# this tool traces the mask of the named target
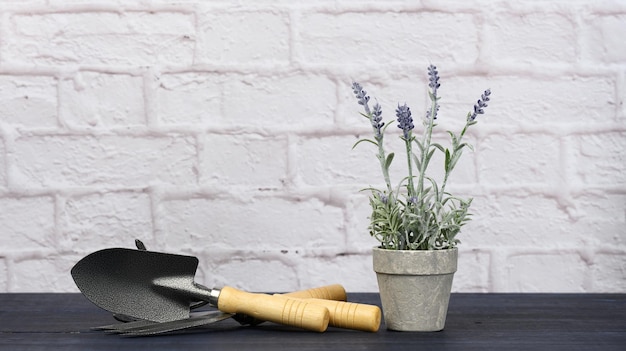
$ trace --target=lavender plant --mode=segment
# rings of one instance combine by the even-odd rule
[[[462,141],[468,128],[476,123],[477,116],[483,114],[492,91],[486,89],[471,111],[467,114],[464,128],[458,134],[448,131],[451,142],[450,148],[446,148],[432,140],[432,134],[439,111],[439,75],[436,67],[431,64],[428,68],[430,107],[424,116],[424,132],[419,139],[414,134],[414,126],[411,110],[406,104],[398,105],[396,111],[397,125],[402,131],[400,138],[404,142],[408,174],[394,187],[390,180],[389,169],[394,157],[394,152],[387,153],[383,144],[385,131],[390,124],[382,122],[382,107],[377,102],[370,110],[369,103],[370,98],[359,83],[353,81],[352,88],[359,104],[363,106],[364,112],[360,114],[370,121],[374,134],[373,139],[360,139],[352,148],[363,142],[371,143],[377,147],[377,156],[386,186],[384,190],[369,187],[363,190],[371,191],[370,200],[371,210],[369,233],[380,242],[382,248],[401,250],[435,250],[453,248],[459,243],[457,235],[470,218],[469,210],[472,200],[459,198],[446,191],[449,177],[457,164],[465,148],[473,149],[471,145]],[[426,173],[433,154],[438,151],[444,154],[444,176],[440,184]],[[415,146],[417,152],[412,151]]]

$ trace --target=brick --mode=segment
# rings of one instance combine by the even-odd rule
[[[0,189],[4,188],[8,186],[7,179],[7,173],[8,171],[6,163],[6,151],[3,138],[0,135]]]
[[[207,244],[217,247],[250,248],[257,250],[265,248],[278,249],[300,247],[311,247],[324,246],[334,242],[341,236],[341,227],[344,220],[341,209],[327,206],[314,199],[295,201],[277,198],[250,198],[240,203],[235,198],[213,199],[196,198],[164,201],[159,204],[159,213],[165,214],[156,216],[164,244],[173,250]]]
[[[622,63],[626,62],[626,49],[623,45],[623,41],[619,33],[624,33],[626,30],[626,14],[622,13],[615,13],[606,15],[596,14],[588,16],[583,23],[581,39],[582,52],[581,55],[584,60],[608,63]]]
[[[87,251],[94,251],[115,244],[121,246],[132,245],[134,239],[151,238],[153,233],[152,223],[151,204],[149,196],[143,193],[115,192],[117,193],[105,193],[89,194],[82,196],[75,196],[65,199],[59,225],[61,239],[65,247],[75,250],[79,249]]]
[[[125,65],[172,64],[192,64],[195,38],[194,15],[176,12],[93,12],[22,14],[15,14],[10,18],[9,29],[2,46],[4,61],[21,63],[62,65],[69,64],[102,64]]]
[[[314,257],[306,261],[305,272],[301,273],[306,280],[306,286],[311,287],[335,284],[341,284],[349,292],[378,292],[376,275],[372,267],[372,257],[370,252],[366,254],[342,254],[334,257],[323,259],[318,257]]]
[[[3,233],[0,237],[0,246],[5,253],[8,247],[9,250],[22,250],[50,248],[55,246],[54,216],[55,216],[54,202],[52,198],[48,197],[28,197],[14,198],[0,197],[0,227]]]
[[[282,129],[307,130],[308,128],[332,125],[336,100],[335,85],[331,80],[323,76],[300,74],[287,75],[274,75],[270,77],[256,76],[234,76],[226,82],[223,88],[223,123],[227,125],[250,126],[269,128],[275,126]]]
[[[479,144],[480,150],[477,154],[479,169],[479,183],[491,185],[522,184],[552,184],[558,181],[560,172],[559,165],[560,151],[559,153],[560,143],[558,137],[548,134],[520,134],[510,135],[496,134],[488,136]]]
[[[338,185],[347,184],[356,184],[362,187],[384,185],[384,181],[376,155],[376,147],[368,143],[362,143],[352,150],[352,145],[358,140],[352,136],[329,136],[331,137],[308,138],[299,140],[297,144],[297,165],[298,177],[308,185],[319,186],[330,184]],[[403,177],[398,177],[395,171],[392,182],[397,182]],[[399,166],[401,158],[399,156],[394,165]]]
[[[205,279],[205,283],[212,283],[213,286],[219,287],[227,285],[252,292],[266,292],[270,293],[294,291],[298,289],[297,284],[299,279],[296,266],[294,267],[279,260],[262,257],[257,258],[234,258],[225,262],[220,262],[218,267],[210,267],[205,270],[207,275]]]
[[[574,179],[584,184],[621,185],[626,185],[626,132],[615,131],[606,133],[588,134],[572,137],[572,144],[574,149],[570,150],[571,154],[572,163],[569,171],[574,175]]]
[[[506,60],[528,62],[539,61],[552,62],[568,62],[572,63],[576,61],[576,49],[577,35],[575,22],[563,14],[552,12],[544,11],[540,12],[527,13],[511,12],[501,12],[496,16],[492,16],[486,25],[484,31],[488,33],[484,48],[487,56],[493,61]]]
[[[61,117],[65,124],[72,127],[104,127],[146,125],[146,119],[144,105],[142,78],[124,74],[104,74],[92,72],[79,72],[73,79],[63,80],[60,85]]]
[[[4,292],[9,291],[8,282],[8,270],[7,266],[6,261],[4,257],[0,256],[0,291]]]
[[[626,289],[626,261],[624,258],[624,253],[610,253],[598,252],[594,258],[594,263],[592,267],[592,275],[593,292],[602,293],[623,293]]]
[[[198,62],[241,63],[251,63],[268,62],[273,64],[278,63],[288,63],[290,52],[290,40],[289,15],[285,12],[260,10],[255,12],[241,11],[217,11],[212,8],[210,12],[202,13],[199,17],[199,28],[196,57]]]
[[[593,194],[583,194],[575,198],[575,207],[573,213],[575,217],[573,221],[576,226],[576,233],[585,238],[586,246],[605,247],[626,247],[626,219],[624,215],[626,212],[626,195],[614,194]],[[593,232],[593,236],[588,234]]]
[[[406,63],[423,62],[458,62],[471,63],[477,58],[478,37],[475,23],[472,15],[460,13],[455,14],[431,12],[363,12],[359,13],[348,12],[339,14],[325,13],[304,13],[297,24],[297,41],[295,46],[296,58],[302,62],[357,64],[364,62],[382,64],[388,64],[392,62]]]
[[[520,242],[526,245],[534,247],[543,247],[551,245],[565,245],[569,247],[579,247],[589,243],[576,222],[571,219],[556,199],[548,197],[542,194],[523,193],[510,191],[483,196],[475,196],[471,206],[472,221],[463,227],[462,231],[458,236],[464,247],[478,248],[489,247],[517,246]],[[550,220],[536,220],[540,218]]]
[[[626,121],[626,71],[622,71],[618,78],[617,89],[617,105],[618,107],[617,118],[618,123],[622,123],[622,126]]]
[[[517,125],[539,127],[548,123],[572,126],[573,122],[605,124],[609,122],[618,122],[615,112],[615,99],[616,83],[614,77],[592,76],[587,77],[572,75],[526,77],[512,74],[499,77],[468,76],[464,77],[442,77],[440,90],[441,102],[441,118],[450,119],[464,119],[484,90],[490,88],[492,93],[489,105],[486,109],[485,115],[479,116],[478,125],[472,127],[472,130],[479,130],[485,126],[506,128],[506,126]],[[440,68],[443,75],[446,69]]]
[[[33,136],[20,138],[15,143],[14,163],[16,177],[15,181],[30,187],[83,186],[105,185],[132,186],[145,186],[155,183],[161,183],[182,185],[196,183],[196,147],[194,138],[181,136],[145,137],[114,136]]]
[[[57,83],[55,78],[42,76],[12,75],[0,75],[0,123],[32,128],[49,127],[53,127],[57,126]]]
[[[585,292],[585,282],[589,269],[587,265],[579,255],[574,253],[545,252],[547,253],[530,253],[518,254],[510,256],[507,261],[504,274],[507,282],[506,290],[510,292],[521,292],[530,293],[539,292],[562,293],[578,293]]]
[[[370,223],[371,209],[368,198],[369,196],[369,192],[358,192],[358,189],[355,189],[346,206],[346,229],[347,233],[346,242],[349,249],[359,252],[369,252],[374,246],[379,246],[379,242],[369,234],[368,228]]]
[[[159,84],[156,90],[156,108],[159,123],[166,125],[211,125],[221,120],[222,85],[225,78],[218,74],[199,72],[183,73],[165,74],[159,77]]]
[[[73,255],[55,254],[46,254],[42,252],[40,257],[36,257],[15,262],[12,266],[10,290],[14,292],[56,292],[60,293],[65,292],[79,292],[73,281],[69,273],[71,269],[80,258]]]
[[[462,245],[459,249],[458,267],[454,277],[453,288],[453,292],[490,292],[490,270],[492,263],[491,257],[489,253],[474,249],[466,249]]]
[[[260,189],[281,187],[287,177],[287,139],[283,137],[275,137],[267,138],[251,135],[219,135],[215,134],[206,136],[203,140],[200,155],[200,184],[210,184],[243,186]]]

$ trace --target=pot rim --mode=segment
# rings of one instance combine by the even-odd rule
[[[379,247],[373,247],[373,267],[375,272],[379,273],[403,275],[429,275],[452,274],[456,272],[458,259],[458,248],[438,250],[399,250],[383,249]]]

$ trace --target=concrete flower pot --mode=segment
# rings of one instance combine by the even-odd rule
[[[384,319],[388,329],[400,331],[438,331],[443,330],[445,324],[453,278],[457,268],[458,251],[456,248],[447,250],[387,250],[379,248],[373,248],[373,267],[377,277]]]

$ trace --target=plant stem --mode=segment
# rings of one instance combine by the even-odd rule
[[[407,159],[408,167],[408,179],[407,190],[409,201],[414,195],[415,197],[415,191],[413,178],[412,165],[412,148],[411,143],[413,138],[410,134],[408,139],[404,139],[405,141]]]
[[[431,105],[430,114],[428,120],[428,124],[423,136],[421,154],[421,164],[417,187],[417,194],[419,198],[420,206],[424,205],[423,204],[424,198],[423,194],[424,188],[425,169],[427,168],[425,163],[428,157],[427,156],[430,151],[430,145],[432,136],[432,132],[434,121],[434,116],[436,116],[437,108],[437,99],[436,95],[431,95]]]
[[[375,136],[376,141],[378,146],[378,153],[377,157],[379,160],[384,179],[386,183],[388,194],[391,202],[396,200],[391,198],[393,197],[391,182],[390,179],[389,172],[386,166],[386,160],[387,156],[385,153],[383,145],[383,134]]]
[[[453,154],[451,155],[451,159],[455,158],[457,153],[462,151],[460,150],[462,149],[457,150],[457,146],[460,145],[464,135],[466,133],[467,129],[471,124],[470,125],[469,119],[466,123],[457,140],[457,145],[453,145],[455,149],[453,150]],[[440,195],[440,199],[438,200],[442,201],[446,186],[448,178],[452,171],[454,167],[451,168],[446,170],[441,188]]]

